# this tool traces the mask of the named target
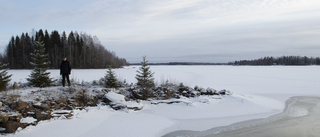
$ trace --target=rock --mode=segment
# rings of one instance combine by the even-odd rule
[[[115,110],[121,110],[127,108],[127,106],[122,104],[110,104],[110,107],[114,109]]]
[[[23,117],[34,116],[36,109],[34,107],[30,106],[28,107],[22,112],[21,112]]]
[[[76,100],[74,99],[68,99],[66,102],[69,104],[75,104],[76,102]]]
[[[207,94],[207,90],[203,89],[200,90],[201,95],[206,95]]]
[[[42,100],[40,98],[36,98],[35,101],[40,102]]]
[[[72,111],[68,110],[58,110],[60,111],[56,111],[52,112],[51,116],[54,117],[62,117],[62,116],[66,118],[69,118],[73,116]]]
[[[127,108],[135,111],[142,110],[144,108],[142,107],[127,107]]]
[[[113,103],[111,104],[116,104],[126,102],[125,100],[125,96],[120,94],[118,94],[114,92],[110,92],[106,94],[105,95],[103,101],[108,104]]]
[[[199,94],[198,91],[193,91],[190,93],[190,97],[193,97],[200,96],[200,92]]]
[[[124,97],[125,101],[130,101],[130,98],[126,97],[125,98]]]
[[[57,105],[58,104],[67,105],[68,104],[66,100],[62,99],[57,100],[55,101]]]
[[[74,114],[70,113],[64,117],[68,118],[71,118],[73,115]]]
[[[4,123],[8,121],[9,119],[9,118],[8,114],[4,112],[0,112],[0,123]]]
[[[60,104],[55,104],[55,106],[54,104],[52,108],[56,110],[60,109],[61,108]]]
[[[194,88],[194,90],[199,90],[199,87],[196,85]]]
[[[35,117],[38,121],[50,119],[51,117],[51,113],[43,112],[42,112],[38,110],[37,110],[35,114]]]
[[[110,107],[116,110],[124,109],[127,108],[127,104],[126,102],[128,101],[125,101],[125,96],[120,94],[118,94],[114,92],[109,92],[106,94],[105,95],[103,99],[103,103],[104,102],[108,105],[110,105]]]
[[[29,103],[27,102],[21,101],[19,101],[15,103],[16,109],[16,110],[20,111],[26,108],[27,106],[28,108]]]
[[[227,91],[224,89],[222,90],[221,90],[217,92],[218,94],[225,95]]]
[[[33,107],[41,110],[46,111],[50,109],[49,105],[45,103],[35,103],[37,104],[33,104]]]
[[[190,96],[188,92],[184,90],[181,94],[181,95],[186,97],[190,97]]]
[[[9,120],[7,121],[13,121],[20,122],[20,121],[22,118],[23,117],[19,114],[12,114],[14,115],[9,115]]]
[[[7,130],[1,131],[4,133],[13,133],[20,127],[24,128],[25,126],[26,128],[26,124],[22,124],[19,122],[13,121],[9,121],[7,122],[3,124],[2,123],[2,127],[6,129]]]
[[[9,104],[9,107],[13,110],[21,111],[22,110],[28,107],[29,103],[22,101],[15,101],[17,102],[13,102]]]
[[[72,106],[68,105],[64,107],[66,110],[73,110],[75,108]]]
[[[98,98],[92,98],[94,99],[90,99],[87,105],[90,106],[97,106],[97,104],[99,100]]]
[[[184,103],[188,105],[192,104],[192,102],[185,101],[179,100],[160,100],[156,101],[152,101],[151,104],[155,104],[156,105],[162,103],[168,104],[179,103]]]
[[[19,89],[19,86],[17,82],[14,82],[13,87],[13,89]]]
[[[215,89],[208,87],[206,90],[208,95],[214,95],[216,91]]]

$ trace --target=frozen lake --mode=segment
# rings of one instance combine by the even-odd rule
[[[178,83],[182,82],[186,85],[193,87],[197,85],[204,88],[210,87],[217,90],[226,89],[237,93],[250,94],[267,95],[282,94],[290,96],[303,95],[319,95],[320,83],[319,85],[320,77],[320,66],[151,66],[151,71],[155,72],[155,82],[158,84],[164,83],[167,79],[171,82]],[[91,82],[94,80],[98,80],[105,75],[107,69],[73,69],[70,78],[80,82],[84,81]],[[115,69],[118,79],[125,80],[129,83],[135,83],[136,81],[135,77],[137,69],[141,66],[130,66],[120,69]],[[15,81],[18,82],[26,82],[26,79],[30,73],[30,70],[9,70],[9,73],[13,74],[11,83]],[[60,77],[59,70],[49,70],[51,73],[51,77],[57,79]]]
[[[188,131],[178,131],[165,135],[164,137],[219,137],[247,137],[251,136],[268,137],[272,136],[291,137],[315,137],[319,136],[320,132],[320,120],[318,116],[320,115],[320,97],[306,97],[300,96],[290,98],[286,103],[286,107],[284,112],[272,116],[268,118],[248,121],[238,123],[227,126],[215,128],[205,131],[200,132]]]

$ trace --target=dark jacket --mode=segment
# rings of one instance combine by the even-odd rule
[[[68,60],[64,61],[62,61],[60,67],[60,74],[71,74],[71,69],[70,64]]]

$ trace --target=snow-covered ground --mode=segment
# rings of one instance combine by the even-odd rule
[[[181,99],[186,103],[170,104],[161,104],[155,105],[148,101],[142,101],[143,109],[139,111],[116,111],[106,106],[91,107],[81,111],[75,110],[73,119],[59,119],[41,122],[36,126],[30,126],[14,134],[10,134],[6,136],[32,136],[36,137],[47,136],[78,136],[82,137],[89,136],[103,136],[126,137],[130,136],[149,137],[157,137],[176,130],[193,130],[200,131],[209,129],[215,127],[225,126],[233,123],[251,119],[264,118],[283,111],[286,100],[293,96],[320,96],[320,67],[318,66],[151,66],[151,70],[155,73],[155,79],[158,84],[164,83],[167,79],[170,82],[178,83],[182,82],[186,85],[192,87],[196,85],[205,88],[210,87],[217,90],[226,89],[234,93],[229,96],[225,96],[221,99],[213,98],[209,96],[201,96],[196,98],[186,99]],[[72,70],[71,78],[77,81],[91,82],[99,79],[105,75],[107,69],[97,69],[93,70]],[[135,79],[136,71],[140,66],[131,66],[114,70],[119,78],[129,83],[136,83]],[[25,78],[30,74],[30,70],[9,70],[9,73],[13,74],[11,82],[26,82]],[[50,70],[52,78],[59,78],[59,70]]]

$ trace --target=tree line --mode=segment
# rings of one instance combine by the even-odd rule
[[[236,61],[235,60],[234,65],[320,65],[320,59],[319,57],[315,57],[297,56],[283,56],[281,57],[266,57],[258,59],[250,60],[244,60]]]
[[[126,60],[122,58],[117,57],[115,53],[107,50],[103,46],[100,42],[97,37],[89,35],[85,33],[79,33],[71,31],[68,36],[64,30],[62,34],[55,30],[50,33],[46,30],[44,32],[41,28],[39,31],[33,31],[31,35],[28,33],[22,33],[21,36],[12,36],[5,50],[4,54],[0,56],[0,61],[4,63],[9,63],[8,67],[12,69],[29,69],[34,67],[30,64],[31,58],[31,54],[34,53],[35,47],[35,41],[42,41],[45,46],[45,53],[48,54],[48,58],[50,63],[50,68],[55,69],[59,68],[62,58],[67,57],[71,64],[72,68],[79,68],[83,69],[88,68],[108,68],[106,67],[118,68],[124,66],[128,64]]]

